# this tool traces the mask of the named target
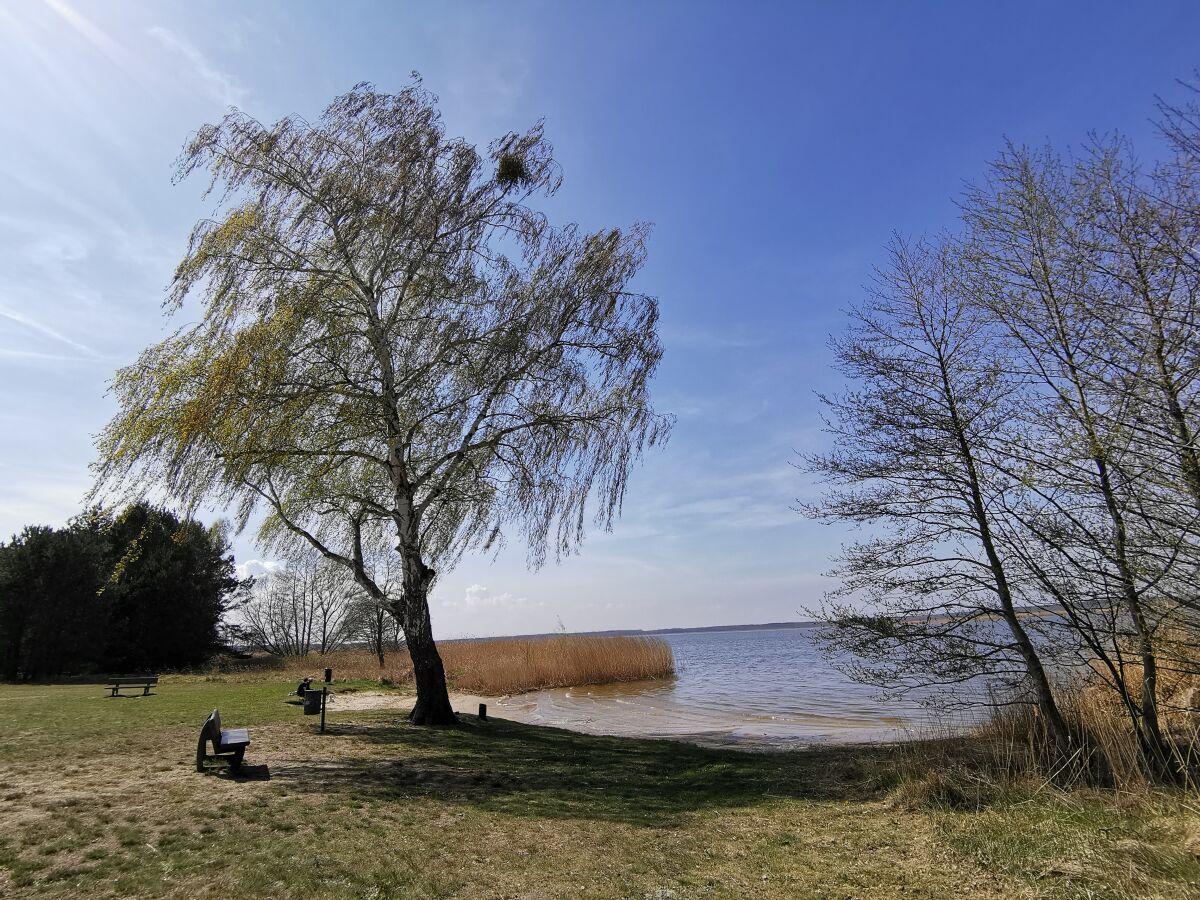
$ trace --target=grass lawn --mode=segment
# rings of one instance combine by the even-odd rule
[[[394,711],[337,711],[325,736],[287,700],[288,682],[165,678],[154,696],[111,699],[102,685],[0,685],[0,897],[516,898],[867,897],[1200,897],[1200,816],[1194,803],[1173,795],[1118,796],[1087,791],[1008,790],[968,809],[902,803],[904,778],[920,777],[912,751],[880,748],[757,754],[702,749],[681,743],[603,738],[466,716],[458,729],[418,729],[405,725]],[[253,730],[247,765],[268,767],[269,779],[195,773],[194,749],[199,726],[215,705],[227,726]]]

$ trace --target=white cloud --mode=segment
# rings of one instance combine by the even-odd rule
[[[203,90],[211,99],[223,106],[239,106],[244,104],[247,97],[247,91],[234,76],[216,67],[200,50],[178,34],[162,26],[154,26],[148,29],[148,33],[174,54],[184,59],[189,65],[193,74]]]
[[[746,425],[765,415],[773,408],[768,398],[745,399],[729,395],[719,396],[692,394],[665,395],[660,402],[662,408],[670,410],[681,419],[689,419],[705,425],[722,427]]]
[[[236,565],[238,579],[244,579],[251,576],[258,577],[275,573],[285,567],[279,561],[253,559]]]
[[[93,364],[108,363],[102,360],[92,360],[76,355],[66,355],[0,347],[0,359],[16,361],[28,361],[36,363],[44,362],[63,363],[74,363],[83,362]]]
[[[121,69],[134,76],[138,75],[136,64],[127,50],[105,32],[63,0],[45,0],[46,5],[62,18],[66,23],[100,53]]]
[[[38,524],[59,527],[81,511],[81,502],[90,485],[90,480],[87,470],[81,467],[51,465],[35,469],[30,465],[18,464],[17,471],[0,480],[0,541],[17,532],[27,525]],[[15,468],[12,463],[5,461],[4,469]]]
[[[512,118],[518,114],[526,94],[532,72],[529,44],[533,38],[523,29],[509,31],[503,40],[498,41],[493,31],[481,22],[468,20],[456,23],[453,33],[440,35],[447,66],[437,83],[445,85],[450,105],[456,113],[455,119],[470,130],[493,131],[498,123],[503,123],[503,127],[513,127]]]
[[[482,584],[473,584],[466,588],[465,594],[462,599],[450,599],[443,601],[443,607],[472,610],[487,609],[526,609],[543,606],[543,601],[531,601],[524,597],[515,597],[509,592],[495,594]]]
[[[0,306],[0,317],[21,325],[30,330],[77,350],[94,359],[99,359],[102,355],[90,347],[69,337],[21,312]]]
[[[732,332],[728,330],[720,331],[689,326],[675,327],[664,325],[660,330],[660,336],[665,345],[673,349],[682,347],[712,350],[728,350],[758,348],[769,344],[767,340],[759,336],[749,336]]]

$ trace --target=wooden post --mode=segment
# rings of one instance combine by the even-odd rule
[[[481,720],[487,720],[487,707],[485,703],[480,703],[478,710],[478,718]]]
[[[328,686],[323,686],[322,691],[321,718],[320,729],[321,734],[325,732],[325,725],[326,707],[328,692]]]

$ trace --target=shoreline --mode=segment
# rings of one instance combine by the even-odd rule
[[[881,725],[840,726],[846,731],[878,732],[876,737],[836,738],[811,736],[789,733],[784,725],[775,734],[746,732],[754,725],[731,723],[731,728],[688,731],[636,730],[619,730],[586,727],[586,723],[543,720],[535,714],[536,706],[511,702],[518,698],[512,696],[492,697],[472,693],[452,691],[450,695],[451,707],[460,715],[477,716],[479,704],[487,704],[488,717],[536,727],[559,729],[581,735],[651,740],[669,740],[712,749],[728,749],[759,753],[772,753],[841,747],[849,749],[893,746],[919,738],[896,735],[896,725]],[[329,711],[402,710],[411,708],[413,694],[391,691],[353,690],[345,693],[331,692]]]

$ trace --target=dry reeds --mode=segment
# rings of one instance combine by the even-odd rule
[[[1059,709],[1071,732],[1073,747],[1066,757],[1054,748],[1035,706],[1020,704],[994,706],[990,716],[975,729],[975,736],[984,740],[992,752],[994,765],[1003,773],[1014,776],[1035,775],[1059,784],[1102,783],[1124,789],[1143,788],[1150,784],[1142,752],[1126,709],[1110,686],[1091,678],[1062,685],[1056,693]],[[1194,677],[1178,676],[1160,682],[1164,702],[1161,708],[1175,764],[1188,788],[1197,788],[1194,776],[1200,757],[1200,716],[1192,707],[1168,702],[1186,697],[1189,705],[1196,689]]]
[[[563,635],[544,638],[454,642],[444,646],[443,657],[449,678],[460,689],[487,695],[513,694],[545,688],[666,678],[674,675],[674,660],[670,646],[661,639],[630,636],[608,637]]]
[[[670,646],[662,639],[633,636],[597,636],[565,635],[533,638],[506,638],[439,642],[438,647],[452,689],[489,696],[502,696],[548,688],[668,678],[674,675],[674,660]],[[412,666],[406,650],[386,655],[384,667],[368,650],[344,650],[320,656],[314,655],[289,659],[285,668],[296,675],[312,674],[327,666],[333,667],[337,677],[404,685],[412,680]]]

